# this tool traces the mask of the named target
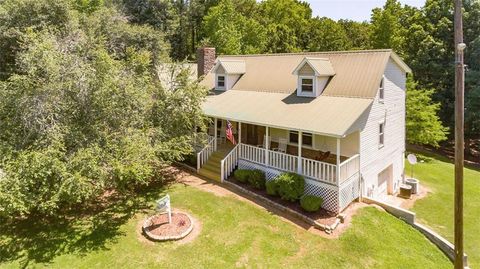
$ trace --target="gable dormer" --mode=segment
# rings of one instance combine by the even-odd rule
[[[321,58],[305,57],[292,73],[297,76],[297,96],[310,97],[317,97],[322,93],[331,77],[335,76],[335,72],[331,63],[329,59],[325,58]]]
[[[246,66],[244,61],[234,60],[218,60],[212,71],[215,75],[215,84],[214,86],[215,90],[226,91],[232,88],[241,76],[241,75],[245,74],[246,70]]]

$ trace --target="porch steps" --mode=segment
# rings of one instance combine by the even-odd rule
[[[218,181],[220,181],[221,173],[220,168],[221,162],[230,151],[232,147],[227,147],[229,148],[221,148],[215,152],[214,151],[208,160],[207,163],[205,163],[199,171],[198,173],[203,176],[210,179]]]

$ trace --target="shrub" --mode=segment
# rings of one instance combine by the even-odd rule
[[[278,187],[278,193],[282,199],[290,201],[295,201],[300,199],[304,192],[305,181],[303,177],[297,174],[293,173],[282,173],[275,179]]]
[[[255,188],[260,189],[265,189],[266,180],[265,178],[265,174],[263,171],[259,170],[251,170],[248,178],[248,182]]]
[[[239,181],[245,183],[247,183],[249,179],[251,172],[251,170],[239,169],[234,172],[234,177]]]
[[[278,187],[276,182],[275,180],[271,180],[267,182],[266,183],[266,191],[268,195],[278,195],[278,190],[277,192]]]
[[[303,195],[300,201],[301,206],[305,211],[312,212],[319,210],[323,202],[323,199],[320,197],[315,196],[311,195]]]

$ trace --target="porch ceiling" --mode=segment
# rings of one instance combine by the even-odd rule
[[[372,99],[360,98],[352,98],[325,96],[320,96],[316,98],[312,98],[298,97],[294,94],[231,90],[208,96],[202,107],[204,113],[208,116],[232,120],[247,123],[279,128],[302,131],[337,137],[342,137],[363,128]]]

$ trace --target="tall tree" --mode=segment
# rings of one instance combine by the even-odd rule
[[[371,27],[371,40],[373,48],[381,49],[386,48],[391,48],[401,55],[403,55],[404,36],[403,33],[404,30],[400,22],[403,10],[401,4],[396,0],[387,0],[383,8],[376,8],[372,10]]]
[[[432,102],[431,95],[433,94],[433,90],[419,89],[417,84],[410,78],[407,84],[406,113],[406,125],[407,133],[406,131],[407,141],[412,144],[429,145],[436,147],[438,147],[440,142],[447,139],[448,128],[444,127],[437,114],[441,104]]]
[[[352,47],[352,43],[348,38],[345,29],[342,25],[329,18],[317,18],[312,18],[309,24],[309,30],[305,37],[308,41],[307,48],[310,51],[333,51],[346,50]]]
[[[309,41],[306,37],[309,29],[309,23],[312,16],[312,11],[307,3],[305,2],[294,0],[267,0],[260,3],[256,17],[259,22],[266,27],[268,40],[267,43],[268,52],[274,53],[283,52],[291,52],[305,50],[308,48]]]
[[[344,29],[348,39],[351,43],[351,49],[371,49],[370,32],[370,24],[367,22],[358,22],[350,20],[346,20],[341,19],[338,22]]]
[[[209,38],[205,41],[217,48],[217,51],[224,54],[259,53],[264,51],[266,42],[266,31],[255,19],[244,16],[236,10],[235,6],[231,0],[222,0],[219,5],[211,8],[209,12],[204,18],[202,27],[204,36]]]

